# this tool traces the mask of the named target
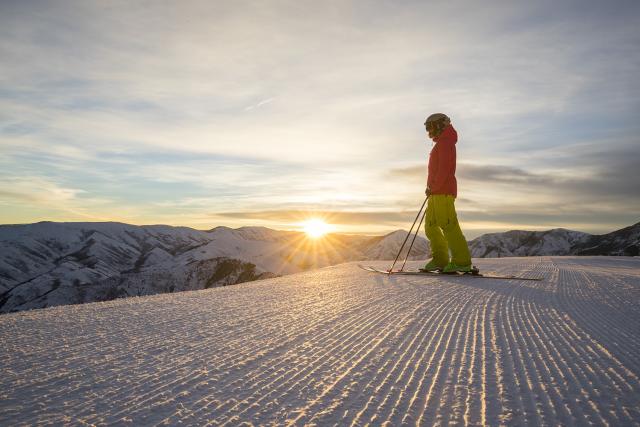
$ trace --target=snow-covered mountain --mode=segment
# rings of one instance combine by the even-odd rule
[[[318,241],[307,238],[305,233],[273,230],[262,227],[244,227],[237,229],[219,227],[206,231],[160,225],[138,226],[119,223],[64,223],[42,222],[37,224],[0,226],[0,313],[65,304],[107,300],[127,296],[135,296],[209,288],[298,272],[348,261],[370,259],[393,259],[407,232],[399,231],[383,237],[348,235],[331,235]],[[411,257],[425,258],[427,249],[426,239],[418,237]]]
[[[502,233],[492,233],[483,235],[469,242],[469,247],[473,257],[479,258],[496,257],[531,256],[542,255],[565,255],[571,253],[571,248],[578,243],[586,241],[591,235],[585,233],[563,229],[554,229],[546,231],[527,231],[515,230]]]
[[[529,231],[515,230],[502,233],[492,233],[483,235],[469,242],[469,246],[473,257],[477,258],[494,257],[529,256],[562,255],[617,255],[638,256],[640,246],[640,223],[603,235],[594,235],[560,228],[546,231]]]
[[[370,236],[335,234],[319,240],[308,239],[304,233],[274,230],[262,227],[244,227],[237,229],[219,227],[206,231],[162,225],[138,226],[119,223],[64,223],[42,222],[28,225],[0,225],[0,313],[58,305],[107,300],[127,296],[137,296],[223,286],[357,260],[393,260],[408,234],[400,229],[384,236]],[[487,234],[469,242],[473,258],[519,256],[564,255],[637,255],[640,244],[640,223],[633,226],[600,236],[562,229],[541,232],[521,231]],[[418,236],[413,246],[410,259],[425,259],[431,253],[426,239]]]
[[[363,251],[365,259],[378,260],[394,259],[397,255],[401,247],[407,236],[407,232],[403,230],[399,230],[383,236],[375,237],[366,242],[366,246]],[[430,252],[430,246],[425,238],[417,237],[411,249],[411,255],[408,259],[416,259],[424,256]],[[405,257],[409,246],[410,246],[412,237],[406,242],[405,248],[401,254],[401,257]]]
[[[578,244],[572,248],[572,253],[579,255],[619,255],[636,256],[640,255],[640,223],[607,234],[590,236],[587,240]]]

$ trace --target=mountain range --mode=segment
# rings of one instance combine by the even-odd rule
[[[42,222],[22,225],[0,225],[0,313],[67,304],[109,300],[121,297],[146,295],[223,286],[302,271],[355,260],[394,260],[408,233],[402,229],[383,236],[332,234],[320,239],[312,239],[300,232],[274,230],[262,227],[244,227],[236,229],[218,227],[206,231],[162,225],[137,226],[120,223],[66,223]],[[540,255],[637,255],[640,244],[640,223],[602,236],[561,229],[540,232],[520,231],[486,234],[468,242],[473,257],[535,256]],[[430,253],[428,242],[419,236],[414,243],[410,259],[425,259]]]
[[[523,256],[558,255],[597,255],[620,256],[638,256],[640,251],[640,222],[636,224],[607,234],[595,235],[561,228],[544,231],[528,231],[516,230],[500,233],[493,233],[485,234],[469,242],[469,247],[473,257],[478,258]]]

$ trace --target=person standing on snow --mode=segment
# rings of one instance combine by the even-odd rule
[[[470,252],[465,238],[461,230],[457,217],[454,204],[457,193],[457,182],[455,177],[456,165],[456,151],[457,133],[451,124],[449,117],[441,113],[434,113],[427,118],[425,125],[428,135],[435,143],[429,155],[427,187],[425,193],[428,197],[428,201],[425,220],[425,233],[431,244],[432,258],[424,267],[423,271],[433,271],[440,270],[445,273],[466,272],[472,272]],[[451,262],[448,256],[451,249]]]

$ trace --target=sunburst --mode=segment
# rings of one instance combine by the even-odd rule
[[[304,232],[310,237],[316,239],[320,238],[324,236],[331,231],[333,227],[329,224],[323,220],[319,218],[311,218],[301,223]]]

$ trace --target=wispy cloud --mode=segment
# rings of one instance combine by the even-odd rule
[[[245,107],[244,111],[248,111],[247,112],[264,106],[272,102],[273,102],[274,98],[269,98],[260,101],[247,107]]]
[[[64,220],[74,220],[93,221],[106,220],[109,218],[92,213],[97,208],[103,207],[111,201],[106,199],[88,195],[82,189],[66,187],[59,184],[52,180],[48,180],[37,176],[24,176],[17,178],[0,177],[0,205],[4,205],[3,212],[8,223],[18,223],[36,221],[43,211],[48,213],[51,219]]]

